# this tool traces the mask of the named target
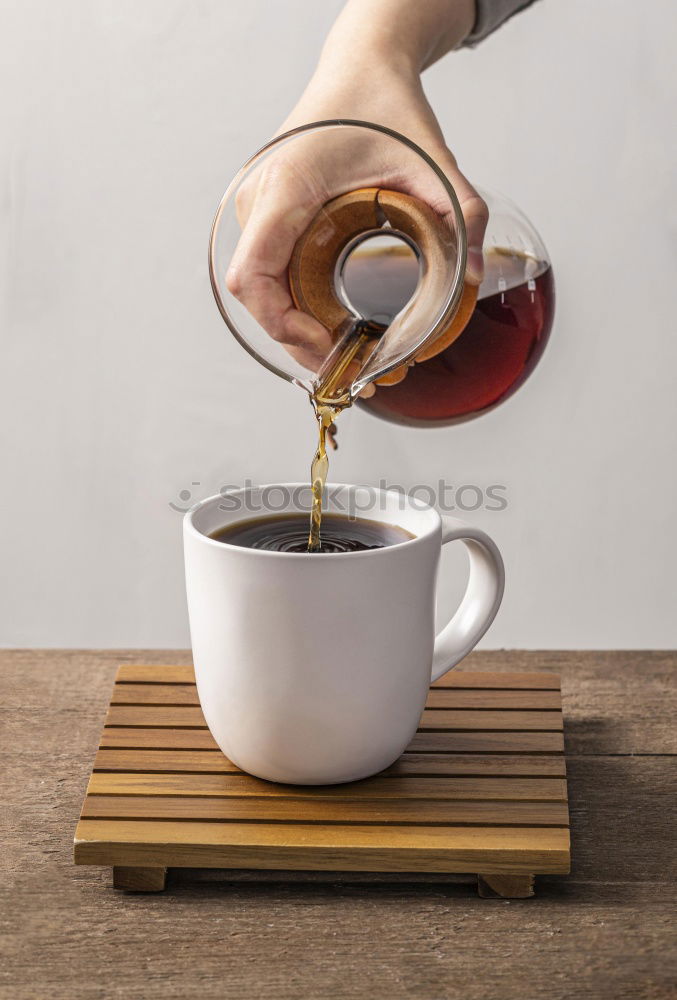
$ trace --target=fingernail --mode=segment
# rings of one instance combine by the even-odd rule
[[[484,260],[482,248],[475,246],[470,246],[468,249],[466,267],[466,278],[470,283],[479,285],[483,279],[484,271]]]

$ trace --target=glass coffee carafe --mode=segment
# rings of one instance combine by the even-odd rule
[[[551,330],[555,297],[552,270],[546,249],[530,221],[506,198],[481,190],[490,212],[483,249],[484,276],[479,288],[466,282],[466,236],[461,209],[452,185],[434,162],[407,138],[370,123],[333,121],[308,125],[274,139],[246,163],[225,193],[215,219],[210,244],[210,273],[215,296],[225,321],[242,345],[267,368],[305,390],[316,404],[326,402],[339,409],[354,402],[385,420],[417,426],[449,425],[484,413],[509,397],[524,383],[541,358]],[[279,303],[279,314],[273,316],[268,302]]]

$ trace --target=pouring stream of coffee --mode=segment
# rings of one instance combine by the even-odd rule
[[[326,360],[311,400],[318,421],[319,439],[311,467],[312,504],[308,548],[309,552],[322,552],[321,533],[322,503],[329,462],[326,446],[328,436],[333,446],[334,420],[341,411],[354,403],[351,389],[354,379],[371,356],[392,321],[405,307],[415,292],[419,277],[418,257],[411,247],[398,241],[390,246],[391,238],[386,237],[387,247],[379,238],[361,246],[344,262],[342,292],[350,300],[352,315],[334,334],[336,348]],[[393,266],[402,258],[413,263],[415,271],[402,276]],[[349,281],[352,272],[357,280]]]
[[[321,535],[322,503],[329,462],[326,448],[328,432],[331,436],[335,418],[342,410],[351,405],[352,401],[350,390],[351,379],[349,374],[355,362],[366,347],[382,329],[371,323],[360,321],[355,323],[343,342],[338,358],[332,363],[313,394],[312,403],[317,417],[319,434],[318,445],[311,467],[312,504],[308,545],[308,552],[321,552]]]

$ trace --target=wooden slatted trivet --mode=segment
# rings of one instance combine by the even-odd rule
[[[115,887],[139,891],[163,890],[167,868],[196,868],[477,874],[480,894],[514,898],[533,895],[534,874],[569,872],[569,825],[559,676],[547,673],[495,673],[451,671],[432,686],[416,737],[395,765],[375,777],[349,784],[319,787],[277,785],[244,774],[220,752],[206,726],[190,666],[120,666],[113,695],[75,837],[74,863],[113,866]]]

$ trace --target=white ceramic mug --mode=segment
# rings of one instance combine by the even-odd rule
[[[271,781],[299,784],[326,784],[358,780],[390,766],[409,744],[417,728],[430,683],[459,662],[477,643],[496,615],[504,588],[503,562],[494,541],[483,531],[439,513],[419,500],[370,487],[328,486],[326,510],[339,514],[358,509],[359,516],[404,527],[415,538],[379,549],[341,554],[286,553],[239,547],[207,537],[226,525],[262,514],[308,511],[308,486],[286,484],[242,490],[204,500],[184,518],[184,545],[188,604],[197,688],[205,719],[220,749],[241,769]],[[470,574],[464,598],[450,622],[434,636],[435,589],[441,545],[462,540],[469,554]]]

